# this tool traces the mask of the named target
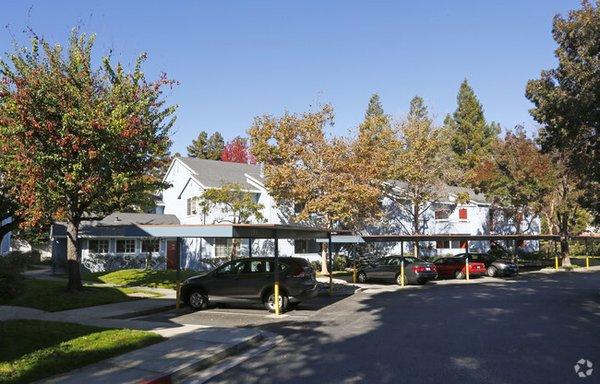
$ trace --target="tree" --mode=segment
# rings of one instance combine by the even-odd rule
[[[207,159],[216,160],[220,160],[225,144],[223,137],[219,132],[214,132],[209,138],[207,144]]]
[[[237,183],[225,183],[219,188],[214,188],[205,190],[199,200],[198,204],[200,211],[208,213],[215,207],[219,207],[225,216],[216,220],[219,222],[230,222],[234,224],[243,224],[250,223],[250,219],[253,218],[259,222],[265,220],[262,214],[263,204],[256,202],[253,193],[245,191],[241,185]]]
[[[411,100],[411,108],[407,118],[399,123],[397,129],[398,137],[395,158],[391,165],[391,172],[390,179],[399,182],[390,192],[388,197],[397,204],[401,212],[401,216],[410,218],[411,228],[405,228],[406,232],[413,234],[422,234],[424,220],[423,215],[444,193],[447,184],[455,180],[457,173],[451,158],[450,149],[443,130],[434,127],[421,98],[417,96]]]
[[[219,132],[215,132],[209,137],[207,131],[201,131],[195,140],[193,140],[191,145],[187,147],[188,156],[202,159],[221,160],[221,154],[224,148],[224,142],[223,138]]]
[[[505,219],[509,219],[515,229],[515,234],[520,234],[530,229],[534,218],[540,214],[544,205],[543,200],[552,191],[556,178],[551,157],[540,152],[533,139],[528,138],[522,128],[518,128],[515,132],[507,132],[505,138],[494,143],[491,155],[474,169],[470,179],[471,183],[483,191],[488,199],[492,201],[492,209],[502,211]],[[524,221],[528,227],[523,228]]]
[[[48,213],[55,219],[66,221],[67,233],[68,289],[73,291],[82,289],[80,270],[79,226],[85,215],[94,214],[100,216],[152,199],[155,191],[164,188],[159,172],[165,161],[164,156],[170,144],[168,133],[174,121],[175,107],[166,107],[161,95],[163,87],[174,85],[165,75],[153,82],[147,81],[140,67],[147,57],[141,54],[130,74],[119,64],[113,65],[108,57],[104,58],[102,67],[94,68],[91,60],[94,37],[73,31],[66,52],[58,45],[53,46],[41,38],[33,37],[31,50],[18,50],[0,62],[0,71],[4,77],[0,90],[0,172],[4,177],[11,195],[15,197],[26,226],[37,226]]]
[[[493,122],[490,124],[486,123],[482,106],[466,79],[461,83],[457,98],[457,108],[452,117],[448,115],[445,120],[446,128],[449,129],[451,147],[456,155],[458,164],[464,171],[468,171],[472,169],[490,153],[492,143],[493,143],[500,131],[499,125]]]
[[[204,159],[208,158],[207,148],[208,140],[208,135],[206,131],[201,131],[198,135],[196,139],[192,141],[192,144],[187,147],[187,152],[189,157],[193,157],[197,158]]]
[[[255,118],[254,123],[249,131],[251,150],[259,162],[264,163],[265,184],[281,211],[293,222],[302,222],[333,229],[352,229],[360,227],[365,221],[378,216],[381,211],[380,202],[384,180],[376,180],[381,173],[379,167],[381,159],[371,162],[370,160],[378,157],[360,155],[370,153],[369,149],[373,149],[373,153],[378,153],[379,149],[365,147],[382,141],[372,139],[366,132],[381,132],[384,115],[368,120],[368,127],[363,127],[363,145],[358,145],[351,140],[337,137],[327,139],[323,128],[333,123],[333,108],[326,104],[320,110],[299,115],[287,113],[280,117],[265,115]],[[321,264],[326,271],[326,262]]]
[[[367,119],[373,117],[380,116],[384,115],[384,111],[380,101],[379,95],[376,93],[371,96],[371,97],[369,101],[365,115],[365,119]]]
[[[258,222],[262,222],[264,219],[262,212],[264,205],[255,201],[254,193],[245,191],[241,185],[237,183],[225,183],[219,188],[208,189],[204,191],[199,200],[198,204],[200,211],[204,213],[205,221],[207,215],[216,207],[220,208],[221,212],[226,217],[217,219],[217,222],[227,221],[236,224],[250,223],[251,218]],[[231,256],[231,259],[235,259],[237,254],[237,249],[239,245],[238,241],[234,240]]]
[[[542,149],[546,152],[557,151],[564,160],[565,171],[570,172],[578,179],[577,186],[584,189],[586,193],[580,196],[581,203],[595,212],[596,220],[600,220],[600,112],[600,102],[600,57],[598,50],[600,43],[600,7],[584,0],[581,9],[570,11],[566,18],[556,14],[553,24],[552,34],[558,46],[554,53],[559,62],[556,68],[542,71],[539,79],[531,80],[527,83],[526,96],[534,105],[530,112],[535,120],[541,124],[540,138]]]
[[[256,161],[250,152],[248,145],[247,139],[238,136],[226,144],[221,154],[221,161],[232,162],[250,164],[255,164]]]
[[[541,213],[548,226],[549,234],[560,235],[560,243],[562,266],[571,266],[569,254],[569,240],[571,236],[575,236],[584,231],[591,221],[591,214],[581,206],[579,202],[584,192],[579,186],[579,182],[573,174],[568,171],[565,159],[561,157],[560,152],[555,152],[545,155],[551,158],[553,169],[552,175],[555,177],[552,188],[543,198]]]

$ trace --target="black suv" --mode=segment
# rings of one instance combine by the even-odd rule
[[[184,302],[195,310],[205,309],[209,301],[214,302],[262,302],[269,311],[275,312],[274,295],[274,259],[270,257],[259,257],[234,260],[226,263],[207,273],[189,278],[181,285],[181,295]],[[315,278],[315,272],[307,261],[301,258],[281,257],[279,263],[280,310],[284,312],[289,306],[315,296],[318,292],[317,282]]]

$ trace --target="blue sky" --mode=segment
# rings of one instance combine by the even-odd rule
[[[385,111],[396,116],[405,115],[410,99],[417,94],[423,96],[438,121],[456,108],[456,94],[461,81],[467,77],[484,106],[487,119],[498,121],[506,129],[522,123],[532,132],[537,127],[527,112],[531,105],[524,96],[526,80],[539,76],[540,69],[555,66],[551,28],[552,16],[579,7],[579,0],[482,1],[217,1],[211,2],[159,1],[7,1],[2,6],[0,48],[3,53],[12,49],[12,42],[27,43],[23,30],[29,26],[52,42],[65,42],[72,27],[80,25],[83,31],[96,33],[98,55],[112,50],[115,58],[129,66],[142,50],[150,56],[144,71],[152,78],[162,71],[181,83],[168,95],[169,103],[179,104],[172,151],[185,154],[185,148],[200,130],[219,131],[227,138],[245,134],[254,116],[266,113],[278,115],[285,111],[302,112],[319,103],[332,103],[337,113],[333,134],[345,134],[360,122],[371,93],[379,92]]]

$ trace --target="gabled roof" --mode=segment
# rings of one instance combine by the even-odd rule
[[[182,162],[185,166],[191,170],[193,178],[204,187],[209,188],[219,188],[225,183],[236,183],[249,190],[255,191],[256,187],[248,182],[248,175],[262,182],[261,169],[260,165],[254,164],[246,164],[220,161],[201,159],[190,157],[178,157],[175,159]]]
[[[461,193],[466,193],[469,197],[470,202],[477,204],[487,205],[491,203],[487,200],[483,194],[477,193],[472,189],[464,187],[456,186],[443,185],[440,192],[444,196],[438,200],[442,203],[452,202],[449,197],[455,197]],[[407,188],[407,184],[404,182],[395,180],[390,182],[395,188],[402,189]]]

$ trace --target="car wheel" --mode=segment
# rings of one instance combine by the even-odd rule
[[[487,270],[487,275],[491,277],[496,277],[498,273],[498,271],[496,267],[494,266],[490,266]]]
[[[275,313],[275,296],[274,292],[270,292],[266,297],[264,301],[265,308],[271,313]],[[288,308],[289,304],[289,300],[288,296],[280,291],[279,296],[279,303],[280,313],[284,313]]]
[[[466,276],[465,275],[462,271],[456,271],[455,274],[455,278],[458,279],[462,279]]]
[[[398,285],[402,285],[402,276],[400,273],[396,275],[396,282]],[[405,273],[404,278],[404,285],[408,285],[408,279]]]
[[[367,276],[365,272],[361,271],[360,273],[359,271],[357,278],[359,283],[366,283],[367,281]]]
[[[190,307],[194,310],[200,310],[205,309],[208,303],[208,297],[202,292],[198,290],[196,290],[191,292],[187,300]]]

